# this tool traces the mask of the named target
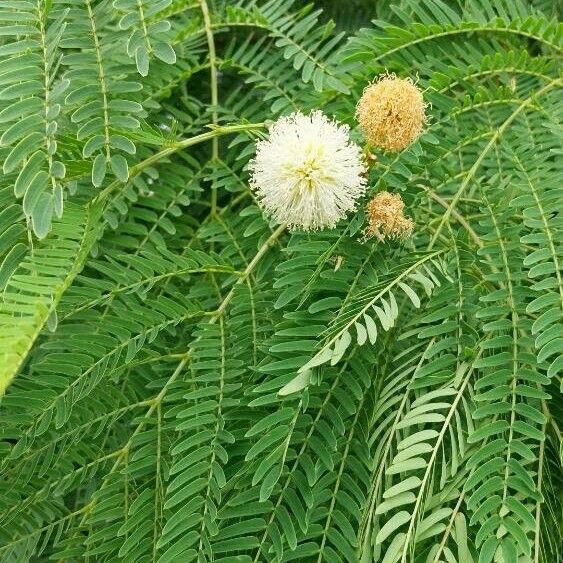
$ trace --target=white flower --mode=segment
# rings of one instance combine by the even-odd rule
[[[278,222],[292,228],[314,230],[333,227],[350,211],[355,209],[357,201],[366,191],[365,166],[363,162],[361,149],[349,139],[349,127],[331,121],[320,111],[316,111],[307,116],[298,112],[281,118],[269,128],[269,140],[258,142],[256,157],[250,162],[251,178],[250,182],[264,211]]]

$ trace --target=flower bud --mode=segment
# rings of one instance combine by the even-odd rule
[[[380,192],[369,202],[366,209],[368,221],[368,225],[365,231],[366,239],[375,236],[382,242],[388,239],[405,239],[411,236],[414,228],[414,224],[412,220],[404,216],[404,203],[400,195],[387,192]]]
[[[421,133],[425,122],[425,105],[422,93],[410,78],[403,79],[397,78],[393,75],[383,75],[378,81],[371,84],[366,87],[357,105],[356,117],[359,122],[363,134],[370,145],[392,152],[397,152],[403,150],[416,140]]]

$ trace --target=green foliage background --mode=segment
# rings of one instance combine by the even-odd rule
[[[0,373],[0,562],[282,562],[561,562],[561,375],[563,368],[562,306],[561,29],[555,0],[469,0],[323,1],[312,5],[286,0],[0,0]],[[430,124],[420,140],[399,155],[377,154],[370,173],[370,191],[400,191],[417,226],[408,244],[361,242],[363,210],[332,231],[293,235],[267,223],[252,197],[245,167],[267,122],[291,111],[319,108],[354,127],[354,107],[365,85],[384,70],[417,78],[429,105]]]

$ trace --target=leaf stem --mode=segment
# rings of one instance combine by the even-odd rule
[[[210,131],[179,141],[173,143],[134,166],[130,170],[130,178],[137,175],[148,167],[163,159],[184,149],[228,134],[247,131],[261,130],[265,127],[265,123],[244,123],[232,125],[220,126],[209,125]],[[90,207],[99,202],[104,202],[119,186],[123,182],[116,180],[109,185],[91,202]]]
[[[200,5],[203,16],[204,24],[208,47],[209,56],[210,78],[210,86],[212,113],[212,122],[215,127],[218,122],[218,114],[217,110],[218,104],[218,80],[216,51],[214,37],[210,15],[207,0],[200,0]],[[211,212],[213,216],[216,213],[217,205],[217,182],[213,179],[211,194]],[[212,160],[217,161],[219,157],[219,150],[218,137],[212,139]]]

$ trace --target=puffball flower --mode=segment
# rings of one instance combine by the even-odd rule
[[[404,216],[404,203],[400,195],[391,193],[385,191],[377,193],[372,200],[368,203],[366,211],[367,211],[368,225],[365,232],[367,238],[375,236],[382,242],[388,239],[406,239],[412,234],[414,227],[413,220]]]
[[[404,149],[414,142],[420,135],[426,122],[425,111],[425,105],[422,93],[413,81],[409,78],[401,79],[391,75],[383,75],[379,80],[367,86],[357,105],[356,117],[367,141],[373,146],[391,152],[398,152]]]
[[[365,175],[367,169],[364,163],[361,148],[350,140],[349,127],[330,120],[320,111],[314,111],[309,116],[298,112],[279,118],[269,129],[269,139],[257,142],[256,156],[249,164],[251,175],[250,183],[264,212],[278,223],[287,225],[289,229],[316,230],[334,227],[350,211],[355,209],[359,198],[365,193],[367,181]]]

